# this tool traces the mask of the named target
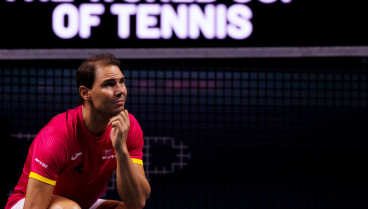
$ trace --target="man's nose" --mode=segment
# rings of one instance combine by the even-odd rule
[[[123,93],[120,93],[115,96],[119,98],[122,97]]]
[[[126,95],[124,94],[125,92],[125,85],[123,84],[118,84],[117,87],[116,91],[116,95],[119,99],[122,95]]]

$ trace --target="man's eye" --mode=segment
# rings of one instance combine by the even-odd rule
[[[109,82],[104,84],[105,87],[109,87],[114,86],[114,83]]]

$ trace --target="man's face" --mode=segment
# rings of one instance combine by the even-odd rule
[[[99,112],[109,117],[115,116],[119,113],[124,110],[124,107],[127,94],[127,90],[125,84],[125,77],[117,66],[113,65],[108,65],[110,66],[98,67],[95,72],[95,80],[93,86],[91,90],[91,98],[92,106]]]

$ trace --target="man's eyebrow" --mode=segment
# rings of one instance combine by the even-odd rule
[[[103,83],[110,82],[110,81],[114,81],[117,79],[111,78],[109,79],[103,80],[102,84]],[[119,78],[119,80],[125,79],[124,75],[123,77]]]
[[[102,83],[111,82],[111,81],[115,81],[115,79],[106,79],[105,81],[104,79]]]

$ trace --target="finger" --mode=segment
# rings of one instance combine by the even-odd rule
[[[119,123],[118,121],[112,121],[111,124],[112,127],[117,127]]]
[[[123,123],[122,125],[119,121],[116,121],[112,122],[112,127],[117,129],[118,132],[121,132],[123,129]]]
[[[112,122],[115,122],[119,124],[119,128],[124,128],[129,126],[129,123],[126,122],[125,115],[122,111],[117,117],[112,120]],[[120,129],[123,130],[125,129]]]
[[[118,120],[116,116],[112,118],[109,120],[109,121],[108,125],[112,125],[113,122]]]
[[[128,110],[126,109],[125,108],[124,113],[125,113],[127,118],[129,118]]]
[[[117,121],[115,120],[117,119],[119,115],[115,115],[117,116],[112,116],[114,117],[110,118],[108,125],[109,124],[110,126],[113,121]]]
[[[114,118],[111,118],[108,124],[111,125],[112,125],[113,122],[118,122],[122,124],[122,125],[126,125],[129,126],[130,124],[128,113],[125,111],[123,111],[118,114],[119,115],[112,117]]]
[[[128,110],[124,110],[123,118],[125,123],[129,125],[130,125],[129,114],[128,115]]]

